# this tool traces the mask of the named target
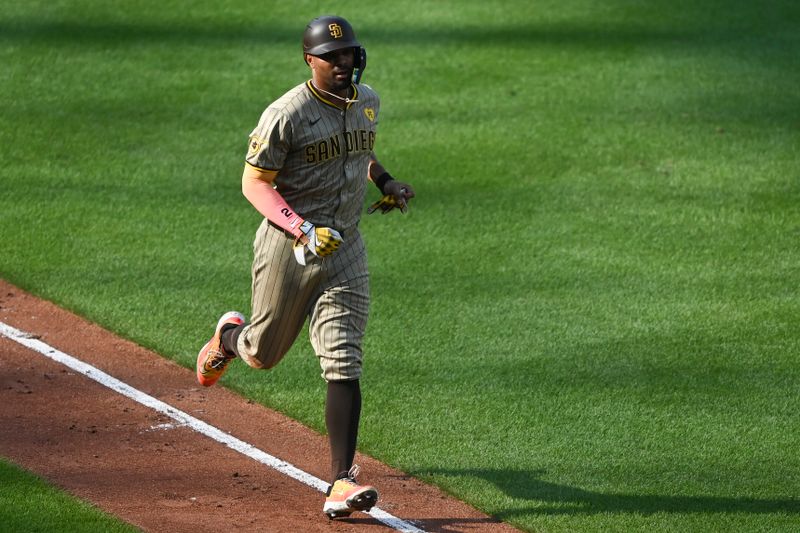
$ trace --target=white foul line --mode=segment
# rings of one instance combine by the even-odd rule
[[[170,418],[243,454],[323,493],[327,491],[328,483],[237,438],[188,414],[136,389],[96,368],[50,346],[27,333],[0,322],[0,334],[22,345],[70,368],[119,393]],[[395,530],[405,533],[425,533],[425,531],[374,506],[368,514]]]

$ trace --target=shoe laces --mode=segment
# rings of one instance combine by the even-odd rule
[[[354,483],[356,478],[360,473],[360,466],[356,464],[354,464],[349,470],[346,479]]]
[[[209,350],[209,358],[207,364],[208,367],[217,370],[224,368],[227,363],[231,358],[227,356],[222,350]]]
[[[351,487],[359,487],[360,485],[356,482],[355,477],[359,475],[360,471],[360,467],[357,465],[353,465],[348,472],[346,477],[342,477],[335,480],[333,484],[328,487],[327,496],[331,496],[335,485],[342,483]],[[341,492],[346,489],[339,487],[338,492]]]

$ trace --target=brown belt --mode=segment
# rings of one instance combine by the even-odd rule
[[[291,233],[280,227],[280,226],[268,219],[267,220],[269,224],[270,225],[275,228],[281,232],[288,238],[292,239],[293,240],[297,238]]]

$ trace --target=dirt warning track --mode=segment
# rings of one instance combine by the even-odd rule
[[[383,532],[420,530],[434,532],[517,531],[432,488],[367,456],[358,455],[355,461],[362,465],[362,481],[376,485],[381,493],[379,518],[356,512],[350,518],[331,522],[320,512],[324,496],[312,480],[327,478],[327,438],[294,421],[239,396],[222,387],[202,388],[195,382],[194,373],[74,315],[0,280],[0,322],[56,353],[75,358],[146,397],[169,408],[165,412],[123,394],[87,375],[14,340],[9,333],[0,337],[0,454],[80,497],[148,532],[269,531]],[[307,475],[311,484],[294,479],[257,459],[270,456]],[[225,438],[257,450],[256,459],[196,429],[208,426]]]

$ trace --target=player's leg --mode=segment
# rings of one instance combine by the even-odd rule
[[[250,324],[246,323],[242,314],[234,312],[226,313],[219,321],[213,337],[199,352],[197,362],[197,377],[199,382],[207,387],[214,384],[222,375],[231,361],[239,356],[250,366],[256,368],[270,368],[276,365],[289,349],[300,331],[308,313],[322,270],[320,265],[312,265],[302,268],[297,264],[292,251],[292,238],[265,220],[257,232],[254,244],[254,257],[252,269],[252,315]]]
[[[331,476],[332,482],[346,476],[352,465],[356,447],[361,408],[360,380],[362,369],[362,356],[361,345],[368,317],[368,279],[364,277],[348,284],[328,289],[317,299],[310,321],[311,342],[320,361],[322,376],[327,381],[326,412],[326,425],[330,442]]]
[[[288,351],[296,339],[308,315],[323,275],[322,265],[317,262],[302,266],[297,263],[292,249],[293,239],[283,231],[265,222],[259,230],[254,246],[254,260],[252,270],[252,314],[250,323],[230,331],[230,341],[236,352],[250,367],[264,369],[273,368]]]
[[[324,512],[332,517],[349,515],[353,510],[369,510],[377,501],[378,493],[375,487],[360,485],[355,480],[358,470],[353,464],[356,447],[361,408],[360,380],[362,363],[361,343],[366,328],[369,305],[369,285],[363,248],[351,245],[350,250],[339,250],[350,254],[348,268],[336,272],[336,264],[328,263],[326,270],[331,277],[316,302],[311,314],[310,331],[311,341],[320,360],[323,378],[328,382],[326,402],[326,425],[330,440],[332,482],[324,507]],[[339,264],[345,258],[339,257]]]
[[[356,449],[361,408],[360,380],[351,380],[349,381],[328,381],[327,388],[325,414],[326,426],[329,434],[331,463],[331,479],[334,480],[347,477],[349,471],[352,466]]]

